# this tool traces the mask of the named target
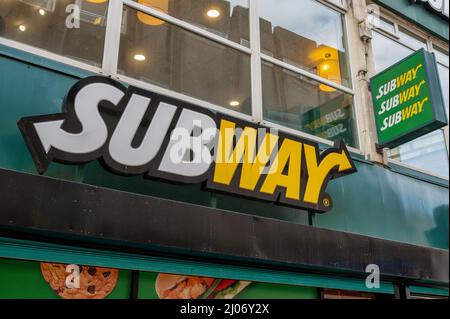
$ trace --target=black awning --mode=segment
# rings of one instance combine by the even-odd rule
[[[448,283],[449,275],[449,251],[313,227],[179,202],[135,194],[57,179],[0,169],[0,234],[16,234],[32,232],[39,237],[89,243],[108,243],[113,249],[121,247],[139,248],[148,253],[162,252],[172,255],[203,259],[213,259],[221,262],[248,263],[258,267],[283,267],[309,269],[332,272],[344,272],[364,275],[366,266],[370,264],[378,265],[383,276],[402,279],[423,280]]]

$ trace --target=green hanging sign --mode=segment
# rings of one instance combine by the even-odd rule
[[[439,78],[436,61],[434,55],[422,49],[375,76],[371,80],[371,87],[374,110],[379,143],[378,148],[394,148],[447,125],[447,120],[445,112],[445,105]]]

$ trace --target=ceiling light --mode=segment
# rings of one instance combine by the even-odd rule
[[[38,10],[39,14],[42,16],[43,16],[47,13],[46,12],[45,10],[41,8],[41,9]]]
[[[211,9],[207,11],[207,16],[211,18],[218,18],[220,16],[220,12],[218,10],[214,9]]]
[[[167,0],[138,0],[138,3],[148,7],[150,7],[162,13],[168,14],[169,12],[169,1]],[[138,10],[137,15],[138,19],[143,23],[150,26],[157,26],[162,25],[166,23],[165,21],[152,16],[143,12],[139,11]]]
[[[26,26],[24,25],[20,25],[19,28],[19,30],[23,32],[26,31]]]
[[[232,101],[228,104],[232,107],[238,107],[240,104],[240,102],[236,101]]]
[[[134,60],[141,62],[146,60],[146,57],[142,54],[137,54],[134,56]]]

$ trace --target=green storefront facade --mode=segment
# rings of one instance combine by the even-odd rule
[[[115,175],[104,168],[99,161],[78,165],[52,163],[44,175],[40,177],[17,124],[22,117],[59,113],[68,91],[78,80],[97,74],[94,70],[88,70],[44,54],[7,39],[0,43],[0,181],[2,185],[0,197],[0,298],[59,298],[42,275],[40,263],[71,264],[120,269],[117,281],[108,298],[159,298],[154,290],[157,273],[183,274],[189,276],[219,278],[253,282],[234,297],[254,299],[275,298],[319,298],[338,290],[344,295],[348,291],[379,296],[396,297],[403,289],[409,296],[448,296],[449,203],[447,179],[391,162],[383,166],[356,148],[349,150],[358,172],[329,182],[327,192],[333,199],[333,210],[321,214],[268,202],[208,191],[200,184],[189,185],[156,179]],[[139,211],[130,201],[129,210],[121,206],[122,216],[114,223],[107,214],[101,215],[108,227],[91,228],[90,222],[101,213],[94,208],[107,203],[92,203],[92,212],[80,211],[84,224],[77,225],[68,220],[61,220],[56,228],[50,219],[59,214],[47,210],[53,207],[63,212],[65,203],[71,212],[75,201],[86,201],[84,208],[89,209],[89,192],[102,194],[98,201],[116,197],[125,198],[131,193],[136,199],[155,198],[169,206],[173,202],[202,210],[202,214],[221,214],[224,223],[220,231],[207,235],[211,242],[190,244],[189,239],[196,237],[189,222],[168,226],[166,236],[149,232],[146,239],[134,242],[120,231],[107,233],[109,227],[129,218],[145,234],[136,222],[141,218],[164,218],[158,207],[150,205],[150,211]],[[428,29],[448,41],[448,20],[444,22],[447,34],[442,28],[442,19],[421,8],[414,8],[425,11],[423,20],[438,19]],[[380,265],[381,283],[378,289],[366,286],[366,267],[370,264]],[[255,226],[247,228],[248,232],[235,237],[236,228],[227,216],[233,216]],[[295,242],[301,238],[280,231],[285,226],[294,232],[311,231],[311,241]],[[339,241],[333,245],[325,246],[320,238],[328,233]],[[38,187],[48,184],[60,185],[52,189],[53,195]],[[169,236],[186,238],[186,245],[176,246],[180,241],[171,241]],[[85,195],[70,190],[87,187]],[[182,210],[174,213],[167,212],[175,221]],[[319,139],[322,150],[331,147]],[[192,224],[201,226],[203,221],[193,219]],[[343,15],[354,15],[352,7]],[[251,247],[245,251],[239,251],[238,246]],[[277,254],[271,253],[278,249],[287,251]],[[316,255],[311,259],[297,255]],[[316,235],[315,230],[326,231],[321,235]],[[248,242],[235,242],[234,237]],[[258,226],[267,222],[267,228]],[[116,210],[111,218],[118,217]],[[313,251],[319,247],[325,251]]]

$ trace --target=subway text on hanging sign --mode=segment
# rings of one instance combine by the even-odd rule
[[[45,172],[52,161],[68,164],[79,164],[97,160],[114,173],[125,175],[139,175],[182,183],[204,183],[209,190],[220,191],[312,210],[319,212],[329,211],[332,207],[332,199],[325,191],[330,180],[356,172],[355,166],[343,142],[336,143],[335,147],[321,152],[317,143],[301,138],[280,133],[275,130],[210,111],[187,103],[134,87],[126,87],[112,79],[96,76],[83,79],[74,85],[67,95],[63,107],[64,113],[22,118],[18,124],[40,174]]]
[[[380,147],[392,148],[419,137],[446,125],[444,103],[439,81],[435,59],[431,53],[422,50],[415,53],[388,69],[382,72],[371,79],[371,85],[375,116]]]

